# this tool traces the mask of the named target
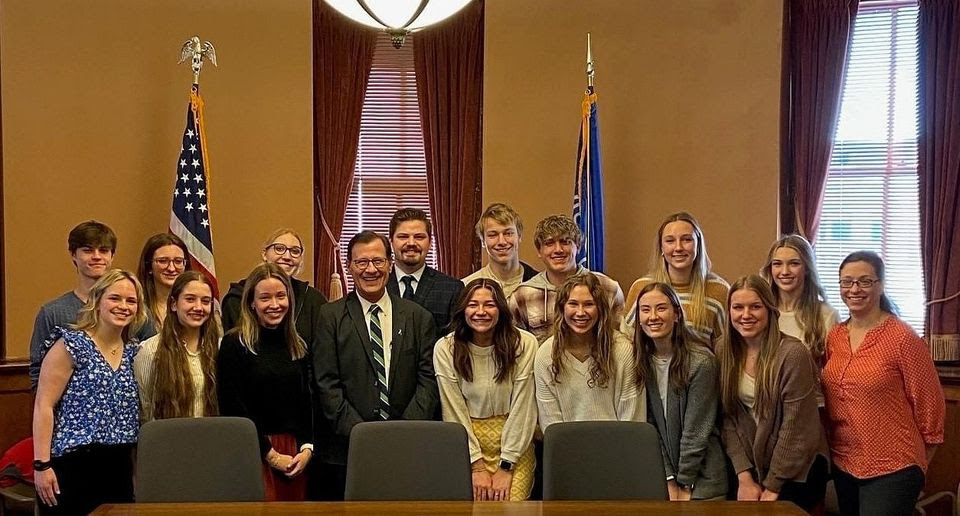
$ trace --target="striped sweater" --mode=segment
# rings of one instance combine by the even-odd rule
[[[729,284],[717,275],[710,273],[707,278],[705,293],[705,297],[707,320],[700,324],[690,320],[689,314],[692,301],[692,293],[689,285],[672,285],[680,300],[684,312],[687,327],[698,342],[713,350],[720,341],[725,330],[726,318],[726,306]],[[651,276],[644,276],[634,282],[629,291],[625,305],[626,309],[621,324],[621,331],[627,335],[632,341],[636,330],[636,317],[638,297],[643,288],[656,281]]]

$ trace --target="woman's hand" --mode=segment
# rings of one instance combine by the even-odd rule
[[[678,500],[679,494],[679,489],[678,485],[675,480],[672,479],[667,481],[668,496],[670,501],[674,501]]]
[[[692,497],[692,490],[688,487],[678,487],[678,492],[677,501],[690,501]]]
[[[749,471],[745,471],[738,474],[738,482],[737,501],[758,501],[763,491],[760,485],[757,484]]]
[[[301,474],[308,464],[312,457],[312,451],[308,449],[304,449],[290,460],[287,466],[285,474],[286,476],[291,478]]]
[[[510,491],[512,483],[513,472],[499,469],[492,475],[492,484],[491,499],[497,501],[508,501],[510,497]]]
[[[760,501],[774,501],[778,500],[779,493],[764,489],[761,494],[759,498]]]
[[[274,449],[271,448],[265,458],[269,466],[274,469],[286,473],[289,465],[293,458],[289,455],[281,454]]]
[[[34,480],[37,493],[42,502],[46,505],[51,507],[57,505],[56,495],[60,494],[57,478],[53,468],[34,472]]]
[[[490,496],[492,485],[492,477],[485,469],[481,470],[474,469],[472,473],[472,479],[474,498],[475,501],[484,501],[492,499]]]

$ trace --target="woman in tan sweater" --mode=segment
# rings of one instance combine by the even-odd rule
[[[721,398],[724,411],[723,441],[738,478],[737,500],[767,501],[784,500],[793,502],[809,512],[822,501],[826,483],[828,456],[826,440],[818,413],[816,394],[817,372],[810,354],[801,342],[780,332],[778,322],[779,314],[769,284],[759,275],[741,277],[731,287],[728,299],[729,321],[724,341],[718,351],[721,375]]]
[[[483,277],[469,281],[460,295],[451,320],[451,333],[439,339],[434,349],[434,361],[444,420],[462,424],[467,429],[475,500],[522,501],[529,497],[533,485],[535,462],[532,441],[537,421],[537,410],[534,391],[533,365],[538,343],[532,334],[514,327],[506,299],[498,282]]]

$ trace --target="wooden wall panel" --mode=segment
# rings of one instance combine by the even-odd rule
[[[31,434],[33,400],[28,373],[28,367],[26,363],[0,364],[0,453],[15,443]]]

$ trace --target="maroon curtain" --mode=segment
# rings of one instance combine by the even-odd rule
[[[480,263],[480,250],[475,241],[474,227],[481,211],[481,121],[483,66],[483,1],[477,0],[468,5],[464,10],[442,24],[416,34],[413,40],[419,104],[423,129],[428,189],[440,270],[455,277],[464,277],[478,268]]]
[[[926,322],[926,331],[934,360],[960,361],[960,233],[956,230],[960,224],[960,4],[955,0],[919,0],[920,135],[919,140],[919,173],[923,263],[928,303]]]
[[[316,200],[314,220],[315,286],[326,291],[333,273],[342,271],[342,264],[336,255],[346,207],[352,187],[363,105],[377,32],[351,21],[337,13],[322,0],[314,0],[313,8],[314,90],[314,189]],[[340,292],[327,292],[333,300],[343,294],[341,285]]]
[[[847,52],[858,7],[859,0],[784,0],[784,41],[781,100],[781,184],[788,191],[781,191],[781,229],[783,233],[798,232],[813,242],[817,232],[821,205],[839,110]]]

